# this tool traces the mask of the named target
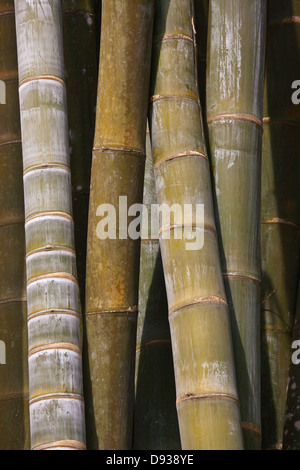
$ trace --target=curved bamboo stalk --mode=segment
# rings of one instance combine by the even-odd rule
[[[157,203],[154,176],[151,142],[149,132],[147,132],[146,147],[146,159],[144,185],[143,203],[147,209],[147,223],[145,229],[142,223],[139,288],[139,313],[137,327],[137,344],[135,381],[136,391],[134,415],[134,434],[133,449],[169,450],[181,448],[177,416],[175,403],[176,398],[174,371],[169,324],[168,320],[168,307],[157,227],[157,233],[151,225],[151,220]]]
[[[61,2],[57,0],[47,1],[19,0],[15,2],[19,77],[19,89],[23,151],[23,170],[25,205],[26,260],[29,350],[28,356],[31,436],[31,449],[85,449],[84,406],[82,388],[82,380],[79,291],[76,276],[76,260],[74,248],[74,231],[72,215],[71,179],[69,164],[68,129],[63,56]]]
[[[262,118],[264,75],[266,17],[266,0],[231,1],[211,0],[210,5],[207,62],[207,117],[214,188],[215,210],[221,250],[222,267],[227,297],[230,310],[237,376],[238,392],[240,399],[242,424],[246,449],[259,449],[261,444],[260,387],[260,280],[261,275],[260,254],[260,199],[261,177]]]
[[[241,449],[243,446],[228,309],[223,283],[214,217],[209,166],[203,134],[197,87],[196,58],[193,25],[193,2],[189,0],[172,0],[168,2],[161,0],[156,2],[156,10],[153,49],[150,124],[158,202],[167,204],[170,209],[173,204],[193,204],[194,216],[185,219],[183,224],[179,214],[175,214],[172,221],[160,229],[160,242],[168,300],[169,314],[176,383],[177,407],[182,449]],[[204,230],[195,217],[196,204],[204,204]],[[204,244],[202,248],[188,246],[190,238],[201,237],[204,231]],[[184,237],[180,236],[184,227]]]
[[[291,335],[295,309],[300,252],[299,236],[300,218],[299,184],[300,172],[299,150],[300,146],[300,106],[292,103],[292,84],[300,75],[299,49],[300,29],[300,6],[297,0],[284,1],[276,0],[269,3],[265,98],[264,103],[264,123],[262,165],[262,278],[261,307],[262,331],[262,422],[263,448],[281,449],[282,444],[287,384],[291,350]]]
[[[0,104],[0,257],[0,340],[2,345],[0,363],[0,450],[21,450],[30,448],[28,401],[28,382],[26,300],[25,259],[24,205],[22,171],[22,152],[18,92],[18,80],[17,51],[15,31],[14,1],[0,0],[0,80],[5,83],[6,104]]]
[[[89,447],[104,449],[128,449],[132,443],[132,431],[134,392],[134,374],[136,339],[140,240],[131,240],[127,233],[128,225],[124,219],[130,206],[142,202],[145,159],[145,145],[151,50],[151,40],[153,16],[153,0],[104,0],[102,4],[102,14],[98,97],[97,101],[96,122],[92,168],[88,234],[86,296],[86,319],[92,400],[89,410],[89,421],[94,423],[94,432],[89,439]],[[119,224],[117,220],[115,238],[99,236],[101,204],[111,204],[117,219],[123,218],[120,228],[125,225],[125,232],[119,234]],[[124,209],[119,203],[121,195],[127,197]]]

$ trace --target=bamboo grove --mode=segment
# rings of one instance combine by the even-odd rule
[[[0,0],[0,450],[300,450],[300,239],[300,0]]]

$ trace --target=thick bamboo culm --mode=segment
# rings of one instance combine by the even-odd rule
[[[72,198],[69,159],[68,126],[64,72],[61,4],[59,0],[48,1],[16,0],[15,5],[19,76],[19,90],[23,154],[23,168],[25,216],[27,298],[28,324],[29,402],[32,449],[85,449],[85,433],[80,324],[80,306],[74,246],[74,229],[72,215]]]
[[[187,0],[158,0],[156,4],[153,44],[152,77],[150,105],[150,126],[157,196],[159,205],[165,203],[170,209],[174,203],[183,208],[185,204],[192,204],[195,217],[187,217],[182,222],[180,213],[174,213],[173,220],[160,228],[160,242],[168,300],[169,315],[176,384],[176,401],[182,449],[243,449],[243,442],[236,382],[229,314],[222,275],[214,217],[209,164],[204,140],[198,94],[193,8],[193,1]],[[196,204],[204,204],[204,229],[195,216]],[[201,246],[200,236],[205,236],[202,249],[196,248]]]
[[[291,339],[297,292],[297,280],[299,265],[300,247],[299,243],[300,213],[299,185],[300,175],[300,160],[299,156],[300,138],[300,106],[292,101],[294,90],[291,85],[300,77],[300,51],[299,47],[300,35],[300,4],[298,0],[290,0],[283,2],[278,0],[268,2],[268,23],[266,69],[263,127],[262,179],[262,212],[261,216],[262,248],[262,281],[261,304],[262,338],[262,449],[282,449],[282,443],[288,374],[291,355]]]
[[[88,406],[88,418],[94,429],[89,438],[89,448],[110,449],[127,449],[131,447],[134,397],[134,377],[138,299],[140,239],[131,239],[127,231],[128,225],[126,220],[119,225],[119,216],[124,217],[132,204],[142,203],[145,160],[145,147],[151,54],[153,15],[153,0],[104,0],[102,4],[99,79],[90,196],[88,235],[86,293],[86,318],[91,396]],[[99,239],[99,224],[102,204],[110,204],[116,212],[116,233]],[[121,196],[126,197],[125,208],[119,202]],[[125,223],[125,232],[121,229]]]
[[[144,228],[142,223],[139,287],[139,312],[137,328],[137,339],[135,385],[136,391],[134,413],[134,432],[133,449],[164,450],[177,450],[181,447],[176,407],[176,397],[174,371],[168,314],[168,307],[162,262],[159,244],[158,225],[151,228],[151,220],[157,203],[154,176],[152,152],[149,132],[147,132],[143,203],[147,210],[147,221]]]
[[[261,445],[260,376],[260,286],[261,282],[260,237],[260,210],[262,123],[266,22],[266,0],[234,0],[227,2],[220,0],[211,0],[209,14],[207,62],[207,118],[209,137],[209,147],[212,169],[216,219],[220,245],[223,274],[231,318],[238,389],[245,446],[246,449],[259,449]]]
[[[0,81],[5,84],[5,96],[1,95],[0,104],[0,221],[0,339],[1,343],[0,372],[0,450],[18,450],[30,449],[28,401],[27,321],[26,308],[25,249],[24,209],[22,170],[22,151],[18,93],[18,75],[14,4],[13,0],[0,0]]]

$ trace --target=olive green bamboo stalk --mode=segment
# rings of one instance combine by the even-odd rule
[[[227,2],[220,0],[210,0],[208,35],[207,68],[207,118],[209,134],[209,142],[213,179],[216,218],[221,254],[222,268],[231,317],[238,389],[240,400],[245,449],[259,449],[261,444],[260,385],[260,291],[261,276],[260,253],[260,212],[262,121],[266,19],[266,0],[234,0]]]
[[[87,254],[86,307],[86,320],[92,401],[89,405],[89,422],[94,423],[94,432],[88,437],[89,448],[112,449],[129,449],[132,443],[132,431],[134,392],[134,375],[136,340],[140,239],[131,239],[128,234],[127,211],[131,205],[142,202],[145,159],[145,143],[151,55],[151,41],[153,17],[153,0],[103,0],[102,8],[99,78],[94,146],[92,166]],[[116,233],[113,228],[113,223],[109,223],[107,229],[114,233],[102,234],[100,228],[104,215],[102,204],[110,204],[116,216]],[[123,219],[119,227],[119,216]],[[121,195],[127,199],[120,200]]]
[[[299,21],[300,11],[299,1],[293,0],[285,1],[276,0],[269,2],[265,97],[264,104],[264,122],[262,168],[262,288],[261,296],[262,342],[262,424],[263,448],[281,449],[282,443],[288,374],[291,352],[291,336],[297,292],[297,278],[299,266],[299,247],[300,206],[299,193],[300,163],[299,155],[300,141],[300,106],[292,103],[293,82],[300,77],[300,25]]]
[[[288,384],[286,405],[284,425],[283,442],[283,450],[300,450],[300,373],[300,281],[298,284],[298,292],[296,309],[294,326],[293,327],[292,345],[290,352],[291,361],[290,362]]]
[[[74,248],[74,231],[72,213],[71,177],[69,164],[68,128],[63,55],[61,2],[57,0],[19,0],[15,2],[19,77],[19,89],[23,154],[23,170],[25,209],[27,295],[29,354],[28,353],[31,438],[31,449],[85,449],[84,404],[83,400],[79,289],[76,277],[76,260]]]
[[[147,132],[143,203],[147,211],[145,228],[142,223],[139,289],[139,314],[137,328],[137,345],[135,381],[136,385],[136,393],[134,415],[134,449],[167,450],[180,449],[180,439],[175,402],[176,398],[173,362],[168,314],[168,307],[158,235],[158,224],[153,227],[151,221],[157,204],[155,187],[152,152],[149,132]]]
[[[95,107],[96,101],[98,65],[96,49],[95,18],[92,0],[62,0],[63,18],[64,62],[65,62],[69,135],[73,211],[75,235],[75,243],[77,262],[77,268],[81,299],[81,304],[84,306],[86,258],[86,248],[91,165],[95,120]]]
[[[150,124],[157,196],[160,205],[165,204],[171,209],[177,203],[182,209],[185,204],[192,204],[194,215],[181,220],[182,213],[175,211],[168,224],[161,220],[160,242],[167,293],[177,396],[176,400],[182,449],[242,449],[243,445],[233,354],[229,314],[223,283],[214,217],[209,164],[203,134],[197,87],[197,70],[193,24],[193,1],[187,0],[158,0],[156,4],[156,9],[153,48]],[[201,220],[195,219],[196,204],[204,205],[204,228]],[[201,236],[205,237],[202,249]]]
[[[0,107],[0,339],[1,343],[0,388],[0,450],[21,450],[30,448],[29,427],[28,398],[27,329],[26,312],[25,251],[24,210],[23,185],[22,174],[22,152],[18,94],[18,76],[14,5],[13,0],[0,0],[0,79],[5,85],[5,104],[2,104],[2,95]]]

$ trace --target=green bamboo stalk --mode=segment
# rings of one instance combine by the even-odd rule
[[[300,160],[298,155],[300,146],[300,106],[292,103],[292,83],[300,77],[299,49],[300,29],[299,19],[300,13],[300,3],[296,0],[283,1],[275,0],[268,4],[269,11],[264,109],[264,122],[262,168],[262,290],[261,294],[262,346],[262,448],[281,449],[282,445],[287,383],[291,351],[291,338],[297,291],[297,278],[299,266],[299,247],[300,205],[299,196]]]
[[[259,449],[261,445],[260,384],[260,290],[261,276],[260,253],[260,206],[261,172],[262,121],[266,20],[266,0],[234,0],[227,2],[220,0],[211,0],[209,13],[207,67],[207,118],[209,133],[209,143],[212,168],[216,219],[221,251],[222,268],[231,319],[237,378],[238,392],[240,399],[242,424],[246,449]]]
[[[300,279],[299,277],[297,302],[296,307],[295,320],[293,328],[292,343],[292,347],[290,353],[291,358],[289,371],[286,406],[284,423],[283,444],[283,450],[299,450],[300,448],[300,389],[300,337],[299,333],[300,329]]]
[[[142,223],[139,287],[139,313],[137,327],[137,345],[135,383],[136,391],[134,417],[134,438],[133,445],[134,449],[167,450],[176,450],[181,448],[176,409],[175,405],[176,397],[174,372],[170,332],[168,320],[168,307],[158,235],[158,225],[157,232],[151,229],[151,218],[157,205],[151,143],[149,132],[147,132],[146,145],[146,158],[144,184],[143,203],[147,209],[147,221],[145,228]]]
[[[169,224],[162,224],[160,230],[160,244],[168,299],[169,317],[175,373],[178,416],[182,449],[242,449],[243,445],[235,373],[229,315],[222,276],[214,217],[209,164],[206,152],[198,94],[197,69],[193,23],[193,2],[189,0],[172,0],[168,2],[161,0],[156,2],[156,10],[154,34],[150,115],[150,125],[157,195],[159,204],[166,203],[170,209],[173,204],[192,204],[194,211],[193,217],[188,217],[182,222],[180,214],[175,212]],[[204,204],[204,229],[195,216],[196,204]],[[195,239],[204,235],[204,243],[202,249],[195,247]],[[181,238],[182,227],[185,233]]]
[[[115,240],[108,235],[106,239],[99,238],[100,213],[102,204],[111,204],[116,213],[116,219],[126,216],[128,208],[133,204],[142,203],[145,159],[145,146],[151,51],[151,41],[153,17],[153,0],[103,0],[102,13],[99,78],[91,184],[89,215],[87,259],[86,300],[86,320],[92,401],[89,405],[89,422],[93,423],[94,432],[89,435],[89,448],[112,449],[128,449],[132,444],[132,433],[137,315],[140,244],[140,239],[132,240],[127,233],[128,223],[124,223],[126,232],[119,235],[119,224],[117,219]],[[120,203],[119,196],[127,197],[124,209]]]
[[[75,235],[75,248],[77,259],[77,268],[81,299],[81,305],[85,304],[86,243],[87,237],[88,211],[91,165],[95,120],[95,108],[97,88],[97,63],[95,24],[95,18],[92,0],[62,0],[63,20],[64,62],[65,62],[69,132],[70,160],[71,172],[73,212]]]
[[[5,104],[0,104],[0,257],[0,339],[1,343],[0,388],[0,450],[21,450],[30,448],[29,429],[28,396],[27,332],[26,309],[25,253],[24,208],[22,169],[22,151],[18,94],[18,74],[14,6],[13,0],[0,0],[0,79],[5,85]]]
[[[61,2],[57,0],[47,1],[19,0],[15,2],[19,77],[19,89],[23,154],[23,170],[25,210],[26,262],[29,351],[28,355],[31,440],[31,449],[85,449],[84,405],[82,387],[82,380],[79,289],[77,280],[72,211],[71,177],[69,163],[68,128],[63,55]]]

